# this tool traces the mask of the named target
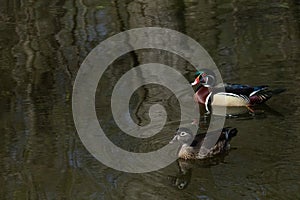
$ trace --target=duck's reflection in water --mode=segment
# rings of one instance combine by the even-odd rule
[[[191,182],[192,178],[192,174],[193,170],[205,169],[213,167],[222,163],[225,163],[225,158],[228,153],[229,152],[214,157],[202,160],[189,160],[179,159],[176,161],[178,166],[178,173],[174,176],[169,176],[168,178],[172,186],[179,190],[181,190],[186,189]],[[206,180],[205,176],[203,179]]]
[[[253,107],[252,106],[250,111],[249,108],[245,107],[226,107],[226,118],[229,119],[239,119],[243,120],[259,118],[266,118],[269,116],[284,117],[284,115],[277,111],[273,108],[270,107],[266,104],[261,104],[263,105],[258,105]],[[214,107],[210,107],[210,112],[204,115],[208,116],[213,115],[219,116],[223,116],[224,115],[223,113],[224,107],[216,106],[212,106]]]
[[[229,152],[229,143],[232,137],[234,137],[237,133],[237,128],[230,128],[226,127],[228,128],[223,128],[222,132],[219,137],[219,138],[214,146],[205,150],[207,150],[205,155],[200,152],[201,145],[203,144],[203,140],[206,135],[217,132],[210,132],[206,134],[199,134],[193,137],[189,137],[189,128],[179,128],[176,133],[171,143],[177,142],[181,144],[179,148],[178,153],[179,159],[177,160],[178,168],[178,173],[174,176],[169,176],[170,181],[173,186],[180,190],[185,189],[189,184],[191,180],[192,176],[192,172],[193,168],[208,168],[219,164],[224,162],[224,158]],[[189,140],[190,138],[194,141]]]

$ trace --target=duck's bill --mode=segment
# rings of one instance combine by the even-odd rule
[[[200,83],[202,84],[206,84],[208,80],[209,79],[205,76],[206,77],[200,76],[198,76],[194,81],[194,82],[190,84],[193,86],[194,86]]]
[[[194,80],[194,82],[190,84],[193,86],[194,86],[200,83],[200,81],[199,76]]]
[[[173,144],[174,143],[178,140],[178,136],[176,134],[171,141],[170,140],[169,144]]]

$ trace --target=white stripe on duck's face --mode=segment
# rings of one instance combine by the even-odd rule
[[[203,79],[204,81],[203,86],[208,87],[213,87],[215,84],[215,78],[211,75],[206,75]]]
[[[213,96],[213,100],[211,104],[211,105],[220,106],[247,106],[249,102],[249,99],[247,97],[234,94],[230,93],[218,93],[214,95]]]

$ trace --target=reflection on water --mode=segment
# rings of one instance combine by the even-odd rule
[[[257,119],[261,118],[265,118],[269,116],[275,116],[284,119],[284,115],[273,108],[270,107],[266,104],[261,104],[251,108],[243,107],[227,107],[226,110],[226,117],[229,119],[234,119],[234,118],[238,120],[247,119],[252,119],[256,118]],[[211,110],[211,114],[219,116],[222,116],[222,108],[220,108],[217,106],[216,106],[212,109]],[[274,96],[276,97],[271,97],[274,98],[280,98],[280,96]]]
[[[299,71],[300,57],[299,2],[290,0],[258,1],[225,1],[219,4],[214,1],[178,0],[172,1],[128,0],[98,1],[94,0],[12,1],[1,0],[0,17],[0,125],[2,136],[0,145],[1,189],[1,199],[160,199],[299,199],[300,183],[300,163],[299,132],[300,103]],[[238,113],[227,119],[226,125],[238,128],[239,134],[232,142],[232,147],[236,148],[215,165],[194,164],[183,171],[176,162],[160,171],[144,174],[127,174],[108,168],[97,161],[85,150],[77,135],[73,122],[71,110],[71,101],[72,85],[81,62],[94,46],[106,38],[127,29],[147,26],[157,26],[171,28],[187,34],[202,44],[215,60],[225,81],[257,85],[264,84],[287,88],[286,92],[268,101],[269,108],[257,108],[258,112],[253,116],[248,113]],[[168,90],[154,85],[149,85],[139,89],[132,99],[132,116],[137,123],[148,123],[147,110],[152,103],[162,102],[168,111],[168,123],[164,130],[144,146],[140,143],[133,146],[115,125],[109,110],[111,90],[122,74],[134,66],[150,62],[157,62],[172,66],[188,78],[192,79],[194,69],[182,59],[166,52],[146,50],[129,53],[114,62],[101,80],[98,87],[96,107],[100,123],[104,125],[111,140],[125,148],[151,149],[166,144],[171,138],[178,124],[179,118],[176,100]],[[188,184],[181,190],[174,189],[169,177],[176,177],[177,173]]]

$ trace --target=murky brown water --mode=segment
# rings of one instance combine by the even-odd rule
[[[1,132],[0,153],[1,178],[0,199],[196,199],[300,199],[300,88],[299,80],[300,50],[300,5],[298,1],[288,0],[258,1],[224,1],[218,4],[214,1],[178,0],[171,1],[129,0],[98,1],[92,0],[68,1],[25,1],[8,1],[0,0],[0,128]],[[246,113],[226,119],[226,125],[238,128],[239,134],[232,142],[233,149],[229,154],[206,161],[192,162],[176,162],[160,171],[144,174],[129,174],[113,170],[101,164],[89,154],[80,141],[74,126],[71,107],[72,85],[81,62],[94,47],[108,37],[124,30],[147,26],[156,26],[175,29],[192,37],[205,47],[218,65],[224,80],[231,82],[253,84],[268,84],[274,87],[288,88],[286,92],[270,100],[267,106],[257,107],[257,114],[253,116]],[[113,63],[99,83],[96,108],[100,122],[110,139],[125,149],[134,150],[150,150],[164,145],[171,138],[179,120],[178,105],[170,91],[156,85],[149,85],[139,89],[133,97],[133,117],[137,123],[144,124],[148,121],[147,110],[151,104],[163,101],[168,113],[168,123],[163,131],[143,145],[126,137],[115,125],[109,110],[109,100],[113,86],[126,71],[137,65],[150,62],[163,63],[174,67],[187,77],[193,77],[193,69],[182,59],[163,51],[143,50],[124,55]]]

